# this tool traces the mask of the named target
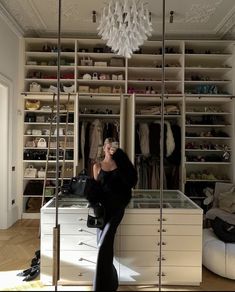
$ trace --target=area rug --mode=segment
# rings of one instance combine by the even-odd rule
[[[44,286],[41,282],[41,281],[38,280],[38,281],[27,282],[27,283],[17,285],[12,287],[8,287],[3,289],[0,289],[0,291],[36,291],[43,290]]]

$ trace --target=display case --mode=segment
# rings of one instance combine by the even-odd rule
[[[118,229],[115,240],[115,258],[114,262],[118,272],[120,284],[136,285],[141,284],[159,284],[159,278],[160,244],[162,244],[161,260],[162,268],[162,283],[168,285],[199,285],[201,281],[202,233],[202,209],[180,191],[176,190],[163,191],[162,210],[162,216],[160,216],[160,191],[151,190],[147,191],[133,191],[133,197],[127,208],[123,219]],[[86,221],[88,212],[87,201],[62,197],[58,202],[59,222],[61,230],[60,245],[60,251],[61,283],[70,285],[76,283],[77,285],[92,284],[95,268],[97,252],[96,237],[96,230],[86,227]],[[55,199],[51,199],[41,210],[41,280],[44,284],[52,285],[53,242],[53,227],[55,219]],[[162,230],[162,241],[160,241],[160,234]]]

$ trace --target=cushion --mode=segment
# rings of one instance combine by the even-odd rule
[[[226,211],[230,213],[235,213],[235,187],[233,187],[228,191],[219,193],[218,196],[218,207],[221,209]]]
[[[216,182],[215,186],[214,195],[213,207],[215,208],[218,207],[218,195],[222,192],[226,192],[230,190],[231,190],[232,186],[233,187],[235,186],[231,183],[217,182]]]

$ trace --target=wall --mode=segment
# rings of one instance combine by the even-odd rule
[[[0,206],[0,211],[4,209],[5,218],[1,218],[0,228],[7,228],[13,224],[19,217],[20,212],[19,208],[20,204],[17,194],[17,173],[19,170],[17,164],[17,149],[19,149],[18,139],[17,137],[19,130],[17,127],[18,123],[17,108],[18,108],[19,92],[19,63],[20,43],[20,39],[18,35],[12,31],[1,15],[0,16],[0,75],[1,79],[9,88],[8,113],[9,118],[8,121],[8,152],[1,155],[8,155],[8,166],[6,170],[9,174],[8,178],[9,182],[6,193],[2,187],[0,190],[0,202],[4,204]],[[15,166],[16,171],[12,171],[13,166]]]

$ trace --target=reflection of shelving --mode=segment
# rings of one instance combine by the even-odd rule
[[[187,98],[186,103],[185,120],[186,118],[185,129],[185,166],[186,172],[185,183],[185,192],[192,200],[196,200],[203,208],[203,201],[205,197],[205,190],[208,186],[213,189],[215,182],[232,182],[233,176],[233,161],[232,157],[233,137],[234,126],[233,125],[233,100],[224,98],[222,99],[216,99],[203,97],[201,98]]]

